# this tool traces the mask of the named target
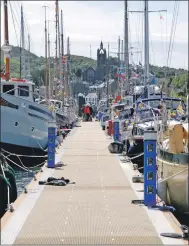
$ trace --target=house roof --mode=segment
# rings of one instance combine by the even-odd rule
[[[97,98],[97,94],[95,93],[88,93],[86,97],[87,98]]]

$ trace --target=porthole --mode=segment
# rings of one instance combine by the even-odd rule
[[[18,122],[15,122],[15,126],[18,126]]]
[[[34,127],[33,126],[31,130],[34,131]]]

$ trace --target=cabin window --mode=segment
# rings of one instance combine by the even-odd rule
[[[18,94],[19,96],[28,97],[29,95],[29,87],[27,86],[18,86]]]
[[[61,104],[58,102],[56,102],[55,105],[57,107],[60,109],[61,108]]]
[[[14,95],[15,94],[14,85],[6,84],[8,85],[3,85],[3,93],[8,93],[6,94]]]

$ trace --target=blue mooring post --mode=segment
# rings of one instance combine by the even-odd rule
[[[144,205],[149,206],[149,207],[156,206],[156,174],[157,170],[156,163],[156,148],[157,136],[157,132],[155,131],[145,131],[144,134]]]
[[[113,134],[114,142],[119,141],[120,141],[120,130],[119,123],[119,119],[114,119],[113,124]]]
[[[49,122],[48,125],[48,160],[47,167],[50,168],[55,168],[55,150],[56,144],[55,146],[56,140],[56,123],[54,122]]]

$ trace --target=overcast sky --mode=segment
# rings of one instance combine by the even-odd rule
[[[96,59],[96,52],[102,38],[106,50],[108,42],[110,43],[110,55],[116,55],[113,53],[117,52],[117,41],[119,35],[123,40],[124,32],[124,1],[59,1],[59,8],[63,10],[65,47],[66,52],[66,39],[69,35],[71,46],[71,54],[80,55],[90,57],[90,44],[92,52],[92,58]],[[149,14],[150,36],[150,63],[161,66],[166,65],[171,29],[172,18],[173,18],[174,1],[149,1],[149,10],[167,10],[167,12]],[[54,55],[55,45],[55,1],[23,1],[24,14],[27,28],[25,28],[26,46],[28,45],[27,37],[28,31],[31,36],[31,51],[36,54],[44,56],[45,52],[44,37],[44,10],[43,5],[47,5],[47,18],[49,20],[49,25],[51,44],[51,55]],[[177,68],[188,68],[188,1],[180,1],[175,37],[171,62],[170,66]],[[144,45],[142,36],[143,34],[143,23],[144,15],[141,13],[129,13],[129,46],[134,47],[132,56],[129,59],[136,63],[144,59]],[[20,30],[20,7],[21,1],[11,1],[11,6],[9,2],[9,34],[10,44],[14,45],[18,45]],[[138,10],[143,11],[144,7],[144,1],[128,1],[129,10]],[[1,3],[1,46],[4,42],[3,7]],[[12,7],[14,19],[12,18],[11,7]],[[139,53],[133,53],[139,51]]]

